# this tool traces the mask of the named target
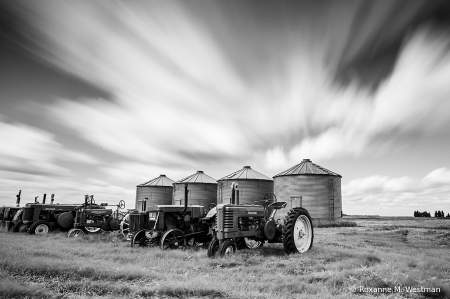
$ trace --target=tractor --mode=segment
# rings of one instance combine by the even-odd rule
[[[85,195],[85,204],[76,208],[76,213],[74,225],[74,228],[68,232],[68,237],[78,237],[85,234],[101,232],[101,230],[106,231],[116,231],[120,229],[119,209],[125,209],[125,203],[122,199],[117,206],[117,210],[107,209],[108,203],[102,203],[99,205],[95,204],[94,196]]]
[[[14,226],[16,222],[17,224],[17,219],[16,215],[20,216],[21,212],[20,203],[21,190],[20,190],[18,195],[16,195],[16,205],[14,206],[6,206],[0,207],[0,229],[4,230],[5,231],[10,231]]]
[[[13,232],[29,232],[29,234],[46,234],[50,231],[57,228],[64,230],[70,229],[73,226],[75,210],[80,204],[53,204],[54,196],[52,193],[51,204],[46,204],[46,194],[44,194],[42,203],[37,202],[37,196],[34,203],[27,203],[22,210],[17,212],[15,216],[16,222],[13,228]]]
[[[151,207],[149,211],[129,214],[129,231],[132,236],[131,241],[131,247],[150,247],[159,246],[162,250],[171,249],[184,249],[188,247],[197,248],[202,244],[207,244],[211,239],[211,233],[210,229],[213,221],[205,221],[205,207],[198,205],[192,205],[188,206],[188,186],[186,183],[185,188],[185,200],[184,205],[158,205]]]
[[[286,202],[277,202],[275,194],[271,194],[276,200],[271,203],[267,200],[266,205],[241,204],[235,201],[235,188],[233,187],[231,204],[220,204],[209,214],[207,218],[212,218],[216,217],[216,223],[213,229],[213,237],[208,247],[208,257],[216,257],[234,253],[238,249],[242,249],[244,244],[248,248],[255,248],[261,246],[263,242],[274,243],[282,243],[286,253],[303,253],[307,251],[312,247],[313,241],[313,226],[311,218],[307,210],[303,208],[299,207],[292,208],[284,219],[284,224],[275,222],[275,213],[286,206]]]

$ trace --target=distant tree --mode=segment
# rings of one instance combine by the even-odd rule
[[[441,217],[445,217],[445,215],[444,211],[441,211]]]
[[[450,218],[450,213],[448,213],[446,217]]]
[[[435,217],[438,217],[438,213],[439,212],[435,211]]]

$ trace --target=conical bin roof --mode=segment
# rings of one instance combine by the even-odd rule
[[[138,187],[151,186],[155,186],[172,187],[174,182],[174,181],[167,177],[166,175],[162,174],[160,176],[149,181],[141,184],[139,185],[136,186]]]
[[[243,168],[235,172],[220,179],[219,181],[224,180],[266,180],[273,181],[273,179],[262,174],[254,170],[249,166],[244,166]]]
[[[217,181],[213,178],[207,175],[202,171],[197,171],[197,172],[187,177],[176,182],[176,184],[187,183],[196,183],[213,184],[217,184]]]
[[[282,172],[274,176],[275,177],[283,176],[298,175],[328,175],[342,177],[342,176],[327,169],[316,164],[312,163],[310,159],[304,159],[301,163],[294,166],[289,169]]]

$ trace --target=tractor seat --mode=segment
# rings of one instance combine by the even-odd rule
[[[286,207],[287,203],[285,202],[275,202],[273,203],[268,206],[268,208],[272,208],[278,210],[276,209],[281,209]]]

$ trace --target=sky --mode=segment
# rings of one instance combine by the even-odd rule
[[[307,159],[342,176],[343,213],[356,215],[412,216],[414,211],[450,211],[450,34],[450,5],[448,1],[236,1],[91,1],[0,1],[0,205],[14,205],[16,193],[22,190],[22,203],[32,202],[36,196],[55,194],[55,201],[62,203],[83,202],[85,194],[93,195],[97,202],[116,204],[122,199],[133,209],[137,185],[163,174],[176,181],[201,170],[217,180],[248,165],[257,171],[271,177]]]

